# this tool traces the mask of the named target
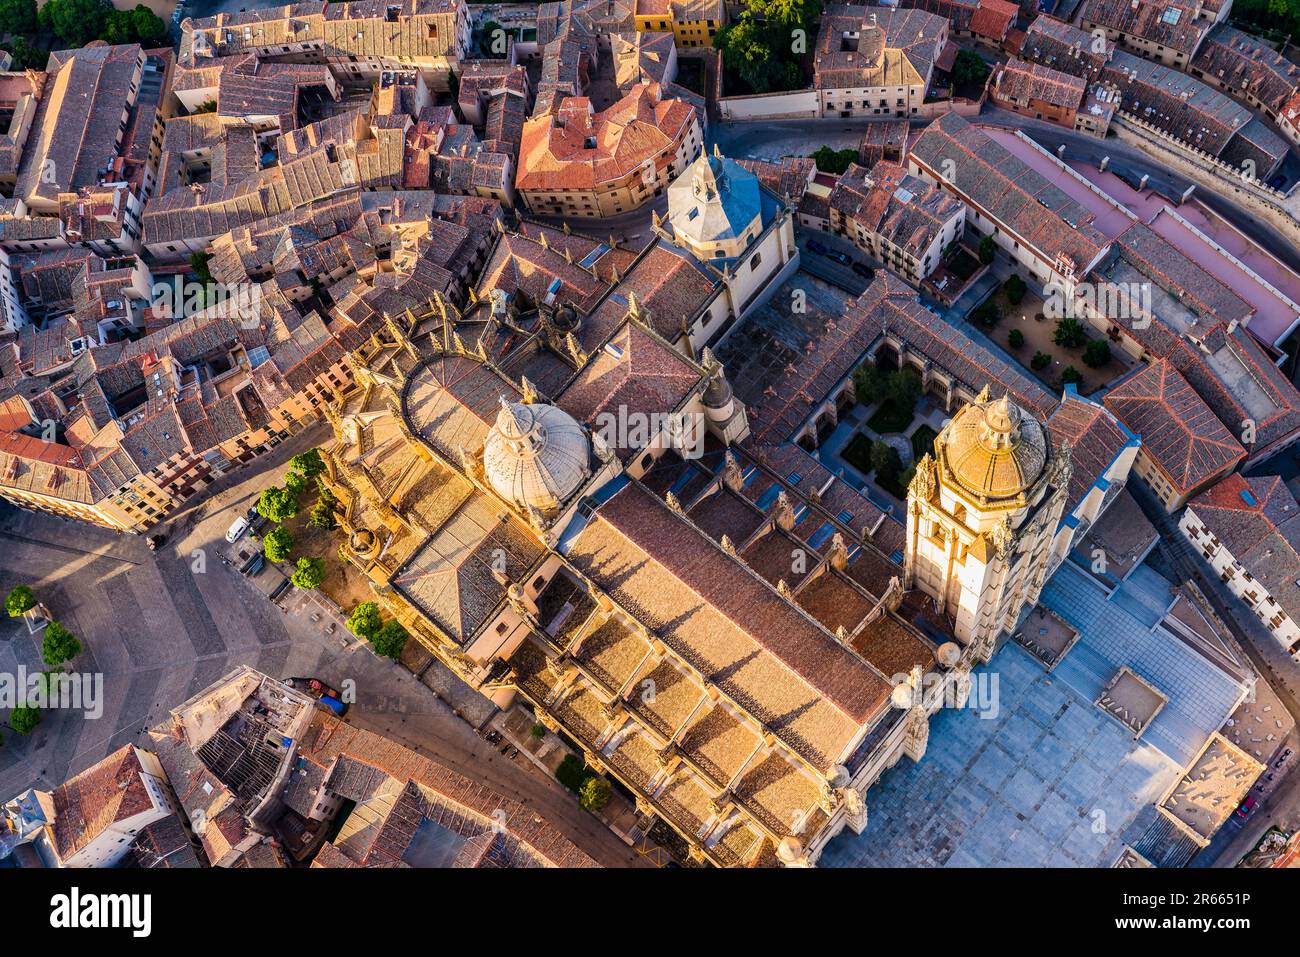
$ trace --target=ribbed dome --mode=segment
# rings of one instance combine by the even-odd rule
[[[496,422],[485,441],[483,455],[484,472],[487,480],[498,493],[521,507],[533,506],[544,512],[552,511],[576,491],[589,474],[590,444],[580,425],[564,411],[552,405],[513,403],[503,399]]]
[[[953,420],[944,434],[943,459],[947,469],[962,489],[978,497],[993,500],[1013,497],[1030,487],[1042,473],[1047,461],[1047,443],[1043,426],[1003,395],[1000,399],[966,406]]]

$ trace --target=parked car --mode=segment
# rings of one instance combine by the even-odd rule
[[[807,249],[811,252],[815,254],[823,255],[827,253],[827,248],[822,244],[815,240],[807,240]]]
[[[315,698],[319,703],[341,718],[346,712],[349,706],[342,700],[340,692],[316,678],[300,677],[285,678],[285,685],[308,694]]]
[[[1251,812],[1255,807],[1257,803],[1256,799],[1252,796],[1247,796],[1241,803],[1236,810],[1236,815],[1240,818],[1247,818]]]
[[[238,541],[247,531],[249,527],[249,523],[247,519],[241,516],[234,521],[226,533],[226,541],[232,544]]]
[[[164,544],[166,543],[167,539],[165,535],[161,534],[153,534],[147,540],[147,545],[150,551],[155,551]]]
[[[856,261],[852,263],[851,268],[854,273],[869,280],[874,278],[875,274],[875,270],[860,262]]]
[[[828,251],[827,256],[830,259],[843,265],[849,265],[853,262],[847,254],[837,251]]]
[[[305,677],[291,677],[286,679],[284,683],[290,687],[310,694],[316,697],[327,696],[335,698],[341,698],[340,692],[318,679]]]
[[[259,534],[266,526],[270,524],[270,520],[259,514],[250,520],[249,530],[249,534],[255,536]]]

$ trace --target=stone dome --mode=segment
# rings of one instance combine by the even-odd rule
[[[581,426],[567,413],[552,405],[509,402],[503,398],[497,418],[484,443],[483,463],[486,480],[502,496],[522,508],[535,507],[543,512],[554,511],[577,490],[589,475],[590,444]]]
[[[1047,439],[1044,427],[1005,395],[996,400],[970,404],[960,411],[944,432],[942,458],[947,470],[961,489],[981,499],[994,500],[1015,497],[1033,485],[1043,472],[1047,461]]]

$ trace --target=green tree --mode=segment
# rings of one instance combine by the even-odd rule
[[[1013,349],[1018,349],[1024,346],[1025,340],[1024,334],[1018,329],[1012,329],[1008,335],[1008,344]]]
[[[545,726],[539,723],[535,723],[530,730],[531,736],[535,739],[540,740],[545,737],[547,730]]]
[[[136,41],[146,48],[156,48],[164,45],[167,39],[168,29],[166,23],[152,10],[144,4],[137,4],[135,8],[130,12]]]
[[[57,666],[76,657],[82,650],[81,644],[77,638],[59,622],[55,621],[49,623],[45,629],[42,644],[42,654],[45,664],[52,667]]]
[[[1085,343],[1086,335],[1084,329],[1078,319],[1071,317],[1064,317],[1057,322],[1053,337],[1054,344],[1066,348],[1077,348]]]
[[[379,632],[383,623],[377,602],[368,601],[357,604],[347,622],[348,629],[356,636],[370,641]]]
[[[376,652],[381,655],[395,659],[400,656],[409,638],[409,634],[405,627],[395,620],[389,620],[382,625],[374,636],[370,639]]]
[[[921,379],[916,373],[909,369],[894,372],[888,379],[888,396],[890,401],[901,416],[904,412],[909,416],[914,412],[916,404],[920,400],[923,390]]]
[[[301,557],[297,559],[296,569],[291,577],[293,585],[301,589],[307,590],[317,588],[323,580],[325,570],[323,561],[313,557]]]
[[[24,37],[18,36],[5,43],[0,43],[0,48],[9,53],[12,59],[12,68],[16,70],[44,70],[49,56],[48,52],[35,47]]]
[[[955,88],[960,88],[983,85],[990,73],[990,67],[978,53],[969,49],[961,49],[956,56],[951,74],[952,81]]]
[[[1038,350],[1031,360],[1030,365],[1034,371],[1040,371],[1050,365],[1052,360],[1050,356]]]
[[[838,175],[845,173],[851,165],[855,163],[858,155],[855,149],[849,149],[835,150],[824,144],[812,154],[818,170],[822,172]]]
[[[337,528],[338,524],[333,507],[322,497],[316,503],[312,508],[308,521],[309,527],[321,529],[329,531]]]
[[[1083,376],[1075,367],[1069,366],[1061,373],[1061,379],[1063,384],[1077,384],[1083,382]]]
[[[985,265],[989,265],[993,262],[996,252],[996,245],[991,235],[986,235],[981,238],[978,248],[978,257],[980,262]]]
[[[104,32],[107,20],[113,9],[110,0],[49,0],[38,12],[38,22],[41,27],[48,30],[69,47],[81,47],[92,40],[100,38]]]
[[[263,538],[263,546],[267,559],[273,562],[286,561],[290,556],[295,543],[293,535],[280,524]]]
[[[869,405],[882,401],[888,396],[888,377],[886,373],[869,360],[854,370],[852,377],[854,382],[857,401],[862,404]]]
[[[17,585],[9,592],[5,600],[5,607],[9,617],[19,617],[36,605],[36,600],[34,592],[30,586],[24,585]]]
[[[585,809],[594,813],[603,809],[608,803],[612,795],[612,786],[607,779],[597,776],[592,776],[585,781],[579,791],[579,803]]]
[[[306,488],[308,483],[308,478],[299,471],[287,471],[284,477],[284,486],[288,493],[293,496],[295,500],[298,499]]]
[[[1111,355],[1109,344],[1105,339],[1096,339],[1088,342],[1084,349],[1083,360],[1086,365],[1092,368],[1099,368],[1106,365],[1110,361]]]
[[[1018,306],[1023,300],[1028,288],[1025,282],[1017,274],[1012,274],[1003,286],[1009,303],[1014,306]]]
[[[555,771],[556,778],[569,790],[577,793],[592,775],[580,758],[571,753],[566,755]]]
[[[1002,317],[1002,313],[996,302],[991,298],[981,303],[971,314],[972,319],[982,325],[989,327],[996,325]]]
[[[257,506],[258,513],[273,522],[281,523],[295,517],[298,512],[298,498],[287,489],[272,486],[261,492]]]
[[[314,479],[324,472],[326,467],[324,459],[317,448],[313,448],[305,452],[294,455],[291,459],[289,465],[291,469],[301,473],[310,479]]]
[[[817,36],[817,21],[821,12],[821,0],[749,0],[734,21],[720,28],[714,40],[714,47],[721,52],[728,79],[737,78],[753,92],[759,93],[804,87],[803,60]]]
[[[870,456],[871,464],[876,474],[876,480],[882,484],[891,485],[896,481],[903,467],[900,455],[896,449],[888,443],[879,440],[873,443]]]
[[[35,0],[0,0],[0,33],[12,36],[29,36],[37,31],[37,5]]]
[[[28,734],[36,728],[41,719],[41,713],[39,709],[23,703],[13,708],[9,718],[9,724],[14,732],[24,735]]]

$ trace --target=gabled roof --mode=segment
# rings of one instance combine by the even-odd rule
[[[59,857],[65,861],[92,843],[108,828],[153,809],[153,801],[141,776],[144,771],[133,745],[127,745],[61,785],[53,793],[55,811],[54,844]]]
[[[1171,363],[1163,358],[1115,386],[1104,398],[1104,403],[1127,427],[1141,438],[1145,454],[1155,462],[1174,488],[1182,495],[1192,491],[1210,478],[1234,467],[1246,458],[1246,452]]]

